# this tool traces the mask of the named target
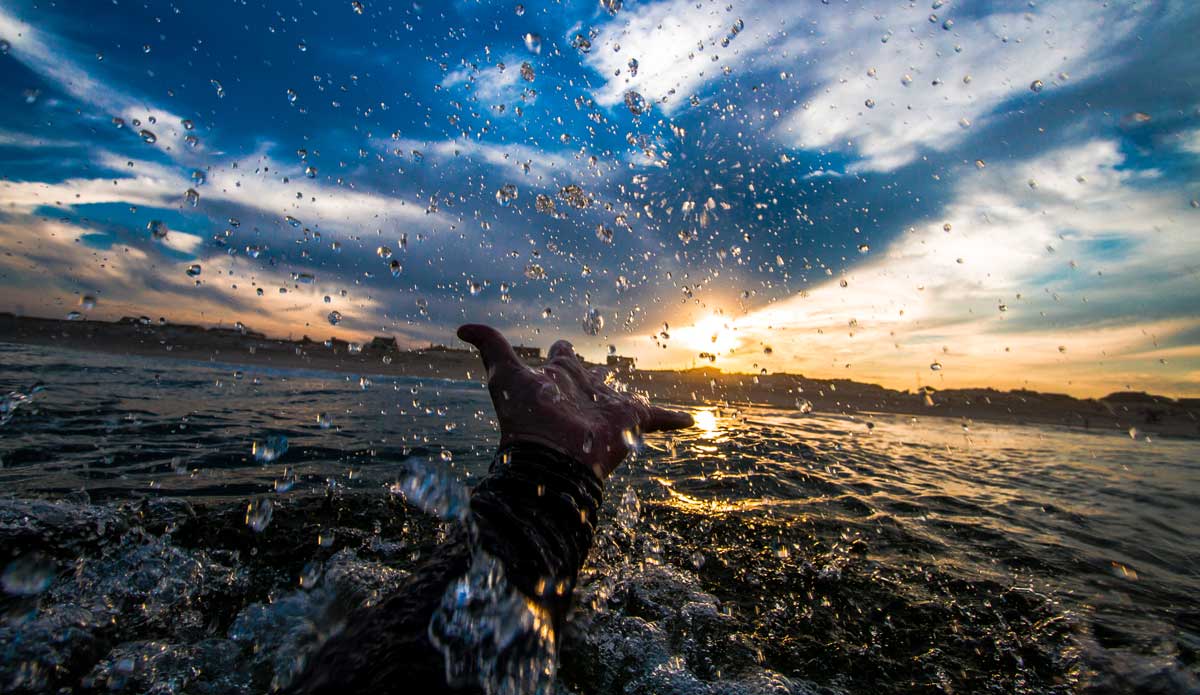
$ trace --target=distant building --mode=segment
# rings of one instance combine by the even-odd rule
[[[367,347],[370,351],[387,352],[399,351],[398,343],[395,337],[383,337],[377,336],[371,340]]]
[[[541,359],[542,356],[541,349],[537,347],[515,346],[514,350],[518,357],[526,359]]]
[[[606,365],[617,370],[632,371],[635,367],[635,358],[617,355],[608,355],[606,359]]]

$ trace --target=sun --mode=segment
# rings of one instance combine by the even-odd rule
[[[675,336],[681,346],[698,354],[703,353],[715,354],[718,358],[726,355],[732,350],[736,349],[740,343],[733,321],[729,317],[715,313],[701,319],[689,326],[682,327],[674,331]]]

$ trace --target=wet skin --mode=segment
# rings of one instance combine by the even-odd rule
[[[601,367],[587,368],[567,340],[559,340],[550,347],[547,364],[537,369],[525,365],[499,330],[484,325],[468,324],[458,328],[457,337],[477,347],[488,375],[488,386],[501,430],[501,447],[523,441],[550,447],[587,465],[603,481],[618,466],[640,434],[693,426],[690,414],[652,406],[640,395],[615,391],[606,381],[607,370]]]

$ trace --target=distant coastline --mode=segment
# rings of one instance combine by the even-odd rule
[[[617,359],[617,369],[626,382],[656,399],[681,404],[757,404],[780,408],[849,414],[879,412],[1023,424],[1048,424],[1141,436],[1200,437],[1200,399],[1176,399],[1139,392],[1117,392],[1095,400],[1024,390],[1002,391],[987,388],[899,391],[845,379],[823,380],[782,373],[760,375],[725,373],[713,368],[682,370],[637,370],[631,360]],[[361,344],[335,338],[290,340],[271,338],[243,327],[217,328],[156,322],[144,317],[129,317],[117,322],[49,319],[0,313],[0,341],[86,351],[285,368],[308,369],[369,375],[432,377],[456,379],[480,378],[483,370],[473,350],[434,345],[420,349],[401,349],[393,338],[383,337]],[[540,349],[524,348],[521,356],[533,367],[544,362]]]

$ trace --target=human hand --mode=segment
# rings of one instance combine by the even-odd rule
[[[587,368],[566,340],[558,340],[549,350],[547,363],[539,369],[530,368],[519,359],[506,339],[492,327],[468,323],[458,329],[457,336],[478,348],[487,373],[488,385],[501,430],[501,446],[524,441],[537,443],[552,448],[588,465],[602,481],[616,468],[629,452],[629,447],[641,433],[684,428],[694,425],[690,415],[653,406],[639,395],[617,392],[604,382],[605,370]]]

